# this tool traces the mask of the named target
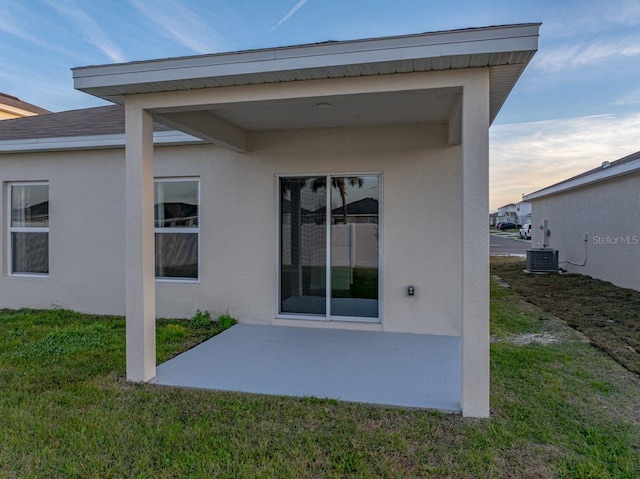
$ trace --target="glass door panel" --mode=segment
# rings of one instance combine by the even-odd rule
[[[326,255],[326,209],[327,202],[326,177],[302,177],[280,178],[280,301],[279,308],[282,313],[326,316],[326,272],[327,266]]]
[[[337,317],[378,317],[379,249],[379,176],[352,176],[338,177],[330,177],[331,185],[330,268],[331,290],[330,313],[333,319]]]

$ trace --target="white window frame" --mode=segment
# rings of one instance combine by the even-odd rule
[[[281,174],[275,175],[276,209],[276,287],[275,298],[276,304],[275,315],[276,319],[307,320],[325,322],[345,322],[382,324],[383,320],[383,213],[383,172],[356,172]],[[331,284],[330,268],[331,264],[331,233],[330,214],[327,219],[327,226],[325,234],[327,267],[326,282],[326,310],[325,315],[300,314],[281,312],[281,270],[281,250],[281,242],[280,233],[281,229],[280,200],[281,193],[280,188],[280,178],[327,177],[326,185],[331,185],[330,177],[349,177],[351,176],[378,176],[378,200],[379,204],[378,221],[378,317],[336,316],[330,314]],[[326,187],[326,206],[328,212],[331,205],[331,187]]]
[[[182,182],[189,181],[196,181],[198,192],[197,198],[198,204],[198,227],[160,228],[154,227],[154,246],[155,244],[155,235],[160,233],[183,234],[189,233],[197,235],[198,265],[197,264],[198,272],[197,278],[167,277],[155,277],[155,281],[159,283],[200,283],[201,261],[200,233],[201,219],[201,190],[200,177],[188,177],[154,177],[154,192],[156,183]],[[155,223],[155,207],[154,208],[154,225]],[[155,246],[154,248],[154,263],[155,261]]]
[[[16,227],[12,226],[12,188],[15,186],[47,186],[48,190],[48,200],[49,198],[49,182],[45,181],[23,182],[17,181],[7,183],[7,267],[6,269],[8,276],[40,278],[48,278],[50,273],[18,272],[13,272],[13,250],[12,233],[46,233],[50,236],[50,217],[46,227]],[[50,250],[48,247],[48,263],[50,258]],[[50,272],[50,263],[49,270]]]

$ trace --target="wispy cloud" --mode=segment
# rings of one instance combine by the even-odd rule
[[[2,4],[2,13],[0,16],[0,32],[4,32],[17,37],[36,46],[41,47],[61,53],[74,56],[74,52],[61,47],[54,42],[50,42],[29,32],[35,31],[51,33],[51,25],[43,22],[42,18],[25,8],[23,4],[17,3]],[[37,25],[37,29],[33,27]]]
[[[548,15],[544,20],[542,28],[543,37],[548,39],[571,38],[591,35],[604,32],[612,32],[622,28],[640,25],[640,3],[636,0],[617,0],[614,8],[610,2],[581,0],[579,8],[571,2],[557,2],[547,10]]]
[[[6,8],[3,8],[2,16],[0,14],[0,31],[2,31],[18,37],[29,42],[40,45],[44,44],[38,38],[31,34],[24,28],[22,28],[18,22]]]
[[[640,89],[638,90],[628,92],[622,96],[617,100],[613,102],[613,105],[619,106],[640,105]]]
[[[96,20],[70,0],[59,0],[55,1],[47,0],[47,3],[57,11],[79,33],[83,36],[85,40],[96,47],[112,62],[121,62],[125,61],[124,55],[118,46],[114,44]]]
[[[594,16],[594,18],[605,24],[609,24],[615,26],[633,26],[640,25],[640,3],[636,0],[619,0],[614,7],[607,2],[598,1],[596,4],[599,9]]]
[[[527,194],[595,167],[605,160],[611,161],[640,150],[640,113],[623,115],[606,115],[543,121],[519,124],[495,126],[491,128],[491,157],[490,169],[491,185],[491,207],[496,208],[504,204],[519,200],[522,194]]]
[[[275,26],[272,27],[270,31],[272,31],[276,29],[283,23],[296,13],[308,0],[300,0]]]
[[[131,4],[154,26],[159,34],[173,41],[194,52],[202,54],[221,51],[224,45],[218,34],[214,31],[203,21],[199,15],[189,10],[175,0],[156,0],[152,2],[145,0],[130,0]]]
[[[567,44],[563,44],[541,51],[533,64],[534,68],[556,72],[588,66],[606,61],[640,56],[640,33],[632,33],[625,35],[609,36]]]

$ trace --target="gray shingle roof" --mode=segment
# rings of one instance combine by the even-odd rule
[[[76,137],[115,134],[124,134],[125,130],[124,113],[124,107],[116,105],[66,111],[57,113],[49,113],[41,115],[0,121],[0,141],[15,140],[24,140],[42,138]],[[154,123],[154,131],[170,131],[169,127]]]
[[[32,104],[23,101],[16,97],[0,92],[0,108],[1,110],[1,105],[5,105],[23,110],[29,112],[37,114],[43,114],[50,113],[50,111]]]

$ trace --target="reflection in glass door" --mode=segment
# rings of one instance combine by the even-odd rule
[[[286,313],[326,315],[326,188],[323,177],[296,177],[294,178],[280,178],[280,313]]]
[[[359,318],[375,319],[379,317],[379,200],[380,178],[376,175],[342,176],[328,176],[279,178],[279,229],[279,313],[287,315],[311,315],[319,319],[352,320]]]
[[[348,176],[346,177],[331,177],[331,247],[330,256],[331,272],[331,317],[378,317],[379,235],[379,178],[375,176]]]

